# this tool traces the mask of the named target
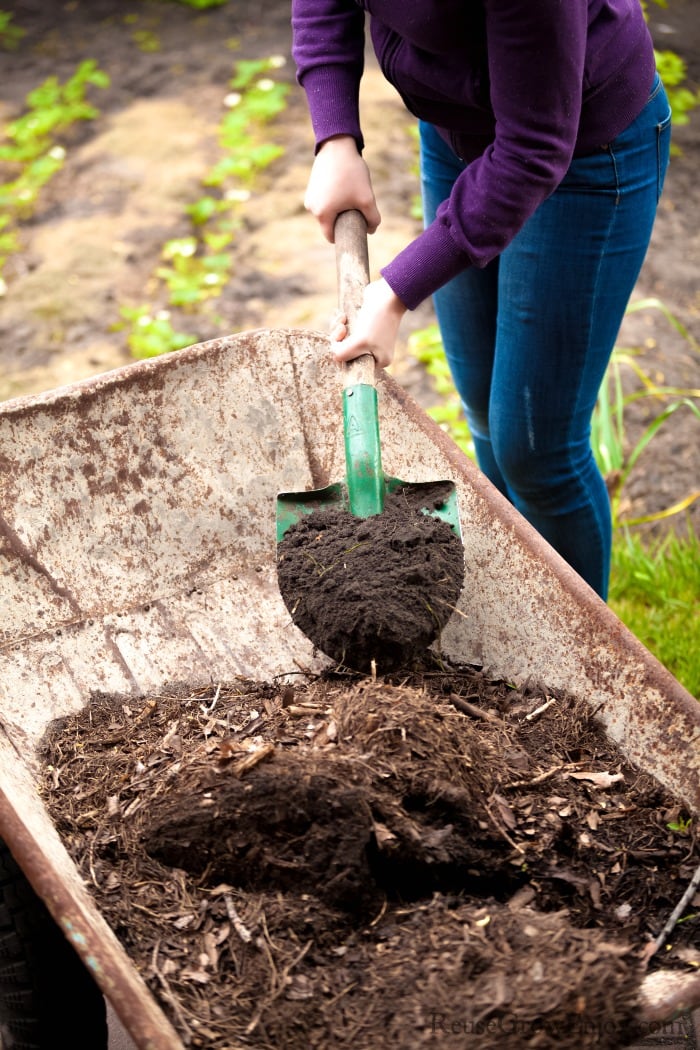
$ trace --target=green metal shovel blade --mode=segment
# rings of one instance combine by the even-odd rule
[[[386,495],[402,489],[406,492],[413,507],[419,506],[423,512],[446,521],[461,540],[461,533],[455,484],[451,481],[410,483],[385,475],[382,468],[378,418],[378,404],[376,386],[360,382],[343,390],[343,415],[346,474],[345,481],[331,484],[320,489],[278,494],[276,506],[276,536],[279,544],[287,530],[304,516],[321,510],[338,509],[347,511],[356,517],[365,518],[382,512]]]

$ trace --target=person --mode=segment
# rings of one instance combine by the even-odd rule
[[[619,329],[647,251],[670,152],[671,110],[655,65],[654,47],[638,0],[291,0],[292,48],[297,78],[306,95],[316,146],[304,202],[331,243],[336,216],[347,208],[360,210],[372,234],[381,221],[364,152],[359,107],[367,15],[378,64],[419,124],[424,230],[370,281],[351,334],[342,318],[330,336],[339,363],[369,351],[383,368],[391,363],[402,316],[432,296],[447,360],[469,424],[480,469],[605,601],[608,588],[612,531],[609,495],[590,446],[590,420]]]

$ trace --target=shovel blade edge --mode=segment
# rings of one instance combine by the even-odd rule
[[[405,482],[398,478],[385,476],[385,486],[387,494],[405,491],[409,505],[446,522],[458,538],[462,537],[458,506],[456,485],[451,481]],[[287,531],[303,517],[317,511],[336,509],[350,511],[350,502],[347,486],[342,483],[334,483],[320,489],[297,492],[283,492],[278,494],[276,504],[276,542],[280,543]]]

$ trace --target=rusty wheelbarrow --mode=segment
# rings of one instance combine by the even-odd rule
[[[342,470],[343,452],[337,426],[338,379],[323,338],[311,332],[261,330],[188,348],[167,357],[138,363],[53,392],[0,404],[0,834],[24,877],[115,1011],[139,1050],[178,1050],[181,1041],[90,897],[37,793],[37,744],[50,720],[81,709],[94,691],[137,697],[174,680],[268,678],[300,664],[314,671],[326,662],[290,620],[279,593],[276,577],[275,503],[280,490],[322,487]],[[700,814],[700,706],[510,506],[389,376],[380,374],[378,385],[386,470],[407,480],[452,478],[456,483],[469,584],[440,641],[446,655],[517,683],[533,678],[587,698],[627,757],[679,796],[693,813]],[[700,1003],[700,975],[665,975],[664,983],[644,985],[644,1017],[663,1020]]]

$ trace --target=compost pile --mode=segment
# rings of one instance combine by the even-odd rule
[[[573,1048],[622,1046],[637,1038],[635,998],[646,967],[697,967],[698,898],[656,956],[648,948],[683,895],[699,859],[688,814],[650,777],[630,767],[606,738],[586,701],[532,687],[514,688],[473,669],[434,661],[403,675],[364,678],[335,668],[318,678],[263,683],[244,680],[203,688],[180,684],[139,701],[96,695],[81,713],[51,725],[43,746],[43,795],[59,832],[102,912],[187,1046],[226,1050],[236,1046],[373,1050],[378,1047]]]
[[[369,672],[373,662],[380,674],[405,666],[414,654],[422,654],[436,638],[454,611],[464,580],[464,553],[460,538],[445,521],[429,512],[444,505],[446,484],[437,482],[402,486],[387,496],[383,513],[366,518],[354,517],[349,511],[338,508],[318,510],[304,516],[286,532],[278,547],[277,575],[281,594],[295,624],[330,658],[358,671]]]

